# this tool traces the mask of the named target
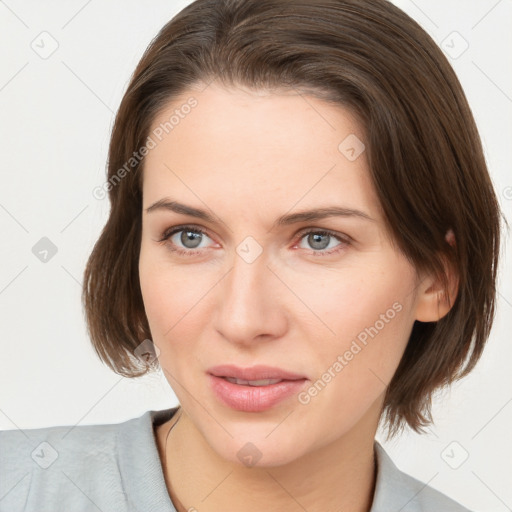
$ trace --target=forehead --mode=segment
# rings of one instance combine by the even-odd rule
[[[266,91],[241,88],[223,88],[214,83],[202,90],[191,89],[169,103],[153,121],[150,134],[156,143],[144,160],[143,193],[145,206],[167,194],[197,203],[199,197],[225,207],[239,199],[249,209],[279,208],[280,212],[291,209],[294,204],[318,206],[319,202],[341,203],[348,207],[364,207],[377,217],[378,204],[368,172],[366,155],[363,149],[364,133],[356,118],[349,110],[307,94],[300,94],[293,90]]]

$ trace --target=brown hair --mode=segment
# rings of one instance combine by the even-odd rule
[[[144,160],[131,163],[133,169],[118,176],[135,151],[145,145],[153,120],[172,100],[195,85],[217,80],[226,85],[241,85],[256,88],[291,88],[352,109],[364,127],[370,171],[393,241],[418,270],[432,271],[447,284],[443,263],[446,259],[456,270],[459,281],[458,294],[449,313],[437,322],[416,322],[398,368],[387,390],[383,411],[391,436],[407,423],[419,433],[431,422],[431,393],[469,373],[478,361],[490,332],[495,310],[496,279],[500,238],[500,211],[486,165],[475,122],[456,74],[437,45],[417,23],[387,0],[196,0],[180,12],[161,29],[139,61],[118,110],[111,137],[108,164],[109,197],[111,204],[110,216],[90,256],[84,273],[83,301],[90,338],[99,357],[117,373],[131,378],[147,372],[148,365],[138,365],[133,353],[142,341],[151,337],[139,285],[138,262],[141,239],[142,196],[141,179]],[[450,228],[457,240],[453,247],[444,238]]]

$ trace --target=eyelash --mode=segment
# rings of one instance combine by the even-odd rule
[[[195,250],[189,250],[172,247],[168,240],[175,234],[184,231],[191,232],[197,234],[205,235],[211,238],[206,231],[192,226],[184,225],[186,226],[177,226],[167,229],[157,241],[168,245],[171,251],[183,256],[191,257],[201,253],[203,249]],[[300,232],[297,236],[299,237],[299,242],[306,236],[310,234],[317,234],[325,236],[330,236],[342,243],[340,245],[327,251],[323,250],[311,250],[310,252],[313,256],[318,257],[326,256],[334,254],[344,249],[349,243],[348,237],[344,238],[337,234],[328,230],[322,229],[308,229]]]

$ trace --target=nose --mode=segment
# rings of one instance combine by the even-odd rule
[[[214,320],[215,328],[221,336],[232,343],[240,345],[252,345],[256,342],[267,341],[281,337],[288,327],[289,316],[285,301],[287,296],[283,285],[276,275],[276,270],[270,266],[264,250],[253,262],[235,253],[231,269],[219,284],[218,301]]]

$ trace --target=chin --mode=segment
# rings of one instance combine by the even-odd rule
[[[225,431],[220,435],[212,437],[210,428],[207,432],[206,441],[219,457],[231,463],[247,468],[256,467],[261,468],[282,466],[292,462],[306,453],[307,447],[304,437],[299,431],[291,433],[290,426],[280,425],[274,421],[270,424],[251,425],[239,423],[237,427],[225,423],[225,427],[233,437],[229,436]]]

